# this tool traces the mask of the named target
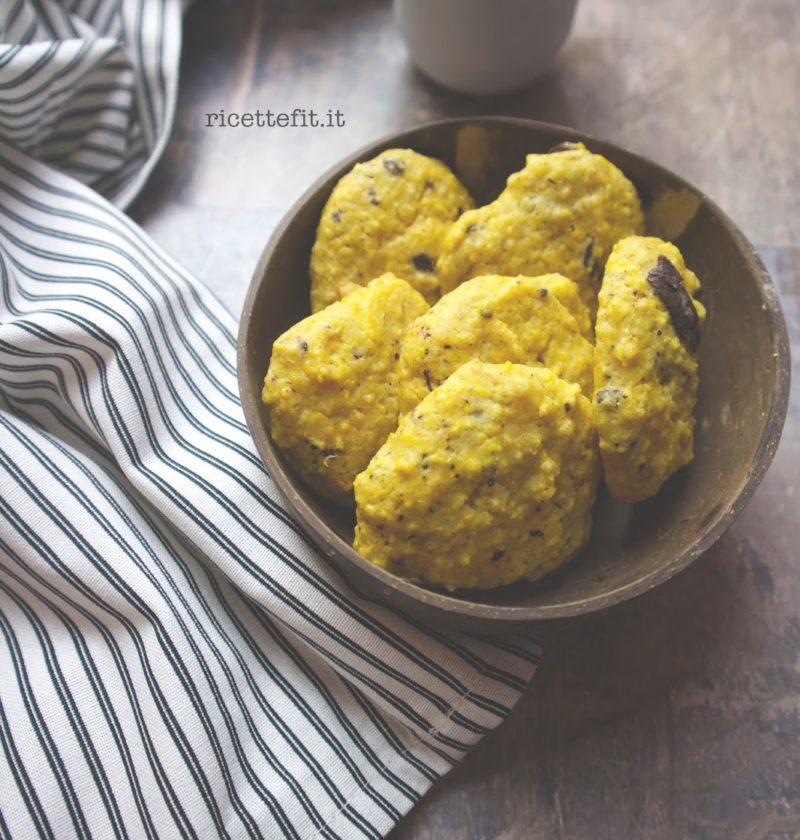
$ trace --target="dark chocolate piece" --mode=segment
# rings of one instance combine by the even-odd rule
[[[435,266],[434,262],[430,256],[424,253],[420,253],[412,257],[412,261],[415,268],[419,271],[426,273],[435,274]]]
[[[696,353],[700,342],[700,322],[691,297],[686,289],[680,274],[671,262],[663,255],[658,258],[657,264],[648,274],[648,283],[667,310],[675,333],[690,353]]]

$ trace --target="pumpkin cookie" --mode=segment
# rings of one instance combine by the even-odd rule
[[[535,581],[571,558],[588,542],[599,464],[590,403],[575,384],[564,382],[548,370],[509,363],[497,365],[474,360],[462,366],[407,415],[355,481],[356,525],[354,548],[375,564],[404,577],[416,577],[451,590],[494,587],[525,579]]]
[[[537,278],[489,276],[473,278],[446,295],[410,325],[403,340],[399,370],[401,412],[413,409],[424,397],[463,364],[473,358],[492,363],[509,362],[550,368],[559,378],[578,383],[586,397],[591,397],[593,381],[593,346],[581,334],[576,319],[559,298],[565,290],[567,303],[580,305],[587,324],[588,317],[575,292],[575,284],[560,275],[544,275]]]
[[[311,289],[311,308],[314,313],[339,299],[339,289],[349,283],[363,285],[384,272],[392,272],[405,279],[432,304],[440,295],[440,285],[436,267],[443,239],[453,221],[473,205],[470,195],[447,167],[441,162],[408,149],[389,149],[371,160],[358,164],[336,184],[322,212],[310,261]]]
[[[546,154],[529,154],[524,169],[511,175],[503,192],[490,204],[464,213],[452,226],[445,239],[437,266],[443,294],[474,276],[492,274],[533,276],[553,272],[561,273],[578,284],[583,299],[593,316],[604,264],[615,242],[622,237],[643,232],[643,213],[635,188],[619,169],[602,156],[592,153],[581,143],[567,143]]]
[[[594,406],[606,481],[612,496],[631,503],[653,496],[670,474],[693,459],[694,407],[697,399],[698,373],[697,350],[706,310],[696,298],[700,293],[700,282],[673,244],[651,237],[630,237],[617,242],[608,261],[599,300],[596,334]]]
[[[352,482],[397,424],[396,368],[402,334],[409,323],[428,308],[423,298],[404,281],[388,273],[349,293],[344,299],[297,323],[275,341],[261,399],[268,406],[271,437],[306,483],[323,495],[340,503],[352,502]]]

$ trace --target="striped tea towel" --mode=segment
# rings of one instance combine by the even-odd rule
[[[428,629],[358,596],[309,545],[264,471],[242,417],[235,377],[234,322],[213,298],[87,183],[123,204],[136,192],[164,141],[172,110],[180,9],[166,0],[95,0],[90,3],[23,0],[10,9],[0,0],[1,21],[22,43],[0,48],[0,150],[0,745],[0,837],[330,837],[381,837],[424,792],[507,714],[530,678],[539,654],[536,641],[526,634],[495,640]]]
[[[0,136],[37,158],[48,162],[104,194],[120,206],[127,206],[141,188],[167,142],[175,107],[181,35],[181,2],[177,0],[0,0]]]

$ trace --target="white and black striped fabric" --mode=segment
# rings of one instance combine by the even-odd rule
[[[532,675],[540,648],[527,634],[494,640],[427,629],[358,596],[307,543],[263,469],[244,422],[237,395],[233,320],[208,293],[159,250],[132,222],[94,190],[101,189],[121,207],[136,193],[165,140],[173,111],[181,6],[168,0],[99,0],[58,4],[52,0],[0,1],[0,28],[7,43],[0,50],[0,316],[0,837],[172,838],[177,837],[353,838],[383,836],[426,790],[506,715]]]
[[[0,0],[0,136],[37,158],[48,162],[97,190],[121,206],[126,206],[140,189],[166,143],[174,114],[181,40],[181,0]]]

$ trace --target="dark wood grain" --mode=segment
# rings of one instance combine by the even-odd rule
[[[780,290],[792,337],[796,383],[800,377],[800,171],[796,159],[800,122],[800,21],[795,0],[582,0],[572,37],[547,76],[515,95],[487,100],[450,95],[427,82],[409,66],[387,2],[305,0],[222,2],[197,2],[187,15],[178,112],[170,147],[132,213],[168,251],[212,288],[234,315],[238,313],[259,251],[283,212],[322,171],[353,149],[397,128],[440,117],[476,113],[519,115],[568,124],[646,154],[693,181],[728,211],[760,249]],[[795,387],[781,447],[767,477],[739,521],[707,555],[664,587],[604,613],[540,625],[546,656],[535,680],[507,722],[432,790],[391,835],[393,840],[454,838],[699,839],[800,839],[800,398]],[[295,107],[339,108],[348,123],[341,129],[206,129],[204,113],[215,110],[291,109]]]

